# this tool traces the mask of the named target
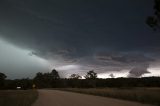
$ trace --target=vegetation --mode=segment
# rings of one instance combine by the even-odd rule
[[[5,80],[5,83],[3,89],[4,89],[7,90],[5,89],[10,90],[14,90],[18,88],[16,87],[21,87],[22,90],[31,89],[32,89],[33,81],[32,79],[26,78],[27,79],[22,79],[8,80],[10,79]]]
[[[96,79],[97,77],[97,73],[96,73],[92,70],[88,72],[87,73],[85,76],[86,79]]]
[[[82,77],[80,75],[76,74],[72,74],[70,77],[70,79],[81,79]]]
[[[47,82],[47,81],[35,83],[36,84],[38,88],[99,88],[110,87],[112,88],[117,87],[121,88],[126,87],[160,87],[160,78],[158,77],[147,77],[145,78],[116,78],[100,79],[71,79],[72,78],[66,79],[60,79],[54,80],[50,83]]]
[[[4,89],[4,87],[6,75],[2,73],[0,73],[0,89]]]
[[[156,105],[160,105],[160,100],[159,102],[160,96],[160,88],[97,88],[99,89],[95,88],[86,89],[74,88],[63,88],[58,90],[63,90],[68,91],[75,92],[88,94],[100,96],[109,97],[115,98],[128,100],[141,102],[143,103],[147,103]]]
[[[7,90],[9,91],[4,90],[2,91],[0,91],[0,106],[31,106],[32,103],[37,99],[38,95],[37,91],[35,90]]]
[[[121,88],[126,87],[160,87],[160,77],[151,77],[133,78],[111,78],[101,79],[97,78],[97,72],[96,74],[93,70],[88,72],[87,73],[85,76],[86,79],[82,79],[80,78],[82,77],[77,74],[73,74],[69,77],[71,78],[60,78],[58,73],[55,69],[48,73],[37,73],[35,77],[32,79],[27,78],[25,79],[19,79],[11,80],[7,79],[0,80],[1,88],[2,89],[15,89],[18,87],[22,87],[20,88],[24,90],[28,89],[32,89],[32,86],[35,85],[37,89],[46,88],[96,88],[113,87],[111,88],[117,87]]]
[[[48,88],[55,87],[59,86],[59,81],[60,77],[58,73],[54,68],[51,73],[40,73],[40,72],[36,74],[35,79],[34,77],[33,81],[37,86],[37,88]]]

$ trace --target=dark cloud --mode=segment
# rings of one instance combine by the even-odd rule
[[[106,49],[127,50],[141,49],[145,49],[148,45],[153,46],[158,43],[159,36],[152,37],[153,33],[145,26],[144,19],[148,14],[149,9],[151,8],[150,4],[147,4],[149,1],[144,0],[147,3],[144,6],[144,1],[130,1],[124,0],[125,5],[118,5],[111,0],[107,1],[89,1],[87,2],[82,0],[76,2],[72,0],[68,1],[56,1],[46,0],[41,2],[36,0],[32,1],[16,0],[17,1],[6,0],[2,0],[1,7],[1,14],[2,12],[1,21],[1,36],[5,37],[9,39],[15,43],[20,43],[21,45],[28,46],[34,48],[41,49],[46,52],[47,51],[54,51],[55,49],[72,48],[76,49],[79,53],[78,54],[84,55],[100,48]],[[131,8],[135,6],[137,8]],[[125,11],[127,7],[128,11]],[[118,18],[112,18],[116,16]]]
[[[125,63],[129,63],[127,64],[134,63],[141,63],[154,61],[154,59],[150,57],[143,55],[145,54],[139,53],[131,53],[119,52],[113,53],[103,52],[99,52],[101,53],[97,53],[95,57],[97,60],[104,61],[115,61]]]
[[[17,46],[24,49],[31,49],[32,51],[27,55],[34,56],[38,56],[43,58],[47,60],[52,63],[55,67],[61,65],[65,65],[72,64],[81,65],[85,68],[78,69],[83,71],[85,70],[94,69],[100,72],[115,71],[120,71],[124,69],[130,69],[137,66],[137,65],[146,63],[149,64],[153,61],[159,56],[158,51],[154,52],[151,48],[160,47],[160,37],[158,32],[152,32],[145,24],[145,20],[148,15],[152,14],[152,1],[148,0],[125,0],[121,1],[111,0],[77,0],[79,1],[71,0],[27,0],[1,0],[0,3],[0,37]]]
[[[135,68],[131,69],[128,75],[128,77],[137,77],[135,78],[140,77],[145,74],[150,73],[147,69],[148,69],[149,65],[147,64],[143,65],[142,65],[138,67],[133,67]]]

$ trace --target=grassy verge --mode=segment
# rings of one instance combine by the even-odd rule
[[[31,106],[32,103],[36,100],[38,96],[38,92],[35,90],[10,90],[6,91],[8,90],[4,91],[3,90],[1,91],[0,92],[0,106]]]
[[[72,88],[65,88],[63,89],[58,89],[61,90],[75,92],[88,94],[100,96],[116,98],[121,99],[133,101],[137,101],[138,102],[152,104],[160,106],[160,88],[92,88],[88,89]]]

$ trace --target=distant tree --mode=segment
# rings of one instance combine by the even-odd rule
[[[7,77],[4,73],[0,73],[0,89],[3,89],[4,87],[5,81],[6,76]]]
[[[81,79],[82,77],[80,75],[76,74],[72,74],[69,78],[74,79]]]
[[[158,28],[160,28],[160,0],[154,0],[154,8],[153,6],[154,10],[154,15],[150,16],[147,17],[146,22],[149,26],[155,30]]]
[[[35,77],[34,80],[36,80],[41,81],[43,78],[43,73],[39,72],[38,72]]]
[[[40,72],[36,74],[35,78],[34,79],[34,83],[35,83],[37,87],[42,88],[57,87],[58,85],[58,81],[60,78],[59,74],[58,73],[54,68],[49,74],[49,72],[47,73],[40,73]]]
[[[60,77],[58,72],[54,69],[53,69],[51,73],[50,73],[52,78],[55,79],[59,79]]]
[[[4,73],[0,73],[0,80],[6,80],[4,79],[8,77],[4,74]]]
[[[45,87],[47,82],[45,82],[43,73],[39,72],[38,72],[34,78],[33,80],[36,85],[38,88],[42,88]]]
[[[26,90],[27,89],[31,89],[32,87],[32,80],[28,78],[24,78],[22,79],[18,79],[14,80],[15,84],[15,88],[18,87],[22,87],[20,88]]]
[[[84,77],[87,79],[96,79],[97,77],[97,73],[94,72],[94,70],[92,70],[88,72],[87,73]]]
[[[35,75],[39,78],[41,78],[43,75],[43,73],[39,72]]]

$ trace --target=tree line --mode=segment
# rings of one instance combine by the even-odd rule
[[[86,79],[82,79],[82,77],[81,76],[77,74],[73,74],[68,78],[60,78],[58,71],[57,72],[54,68],[51,72],[45,73],[38,72],[34,78],[32,79],[27,78],[23,79],[16,79],[14,80],[6,79],[7,76],[5,74],[1,73],[0,74],[0,89],[16,89],[18,86],[22,88],[20,89],[32,89],[32,88],[34,84],[37,89],[46,88],[94,88],[111,87],[160,87],[160,77],[151,77],[133,78],[109,78],[103,79],[97,78],[97,73],[96,73],[92,70],[86,73],[87,74],[83,77]]]

